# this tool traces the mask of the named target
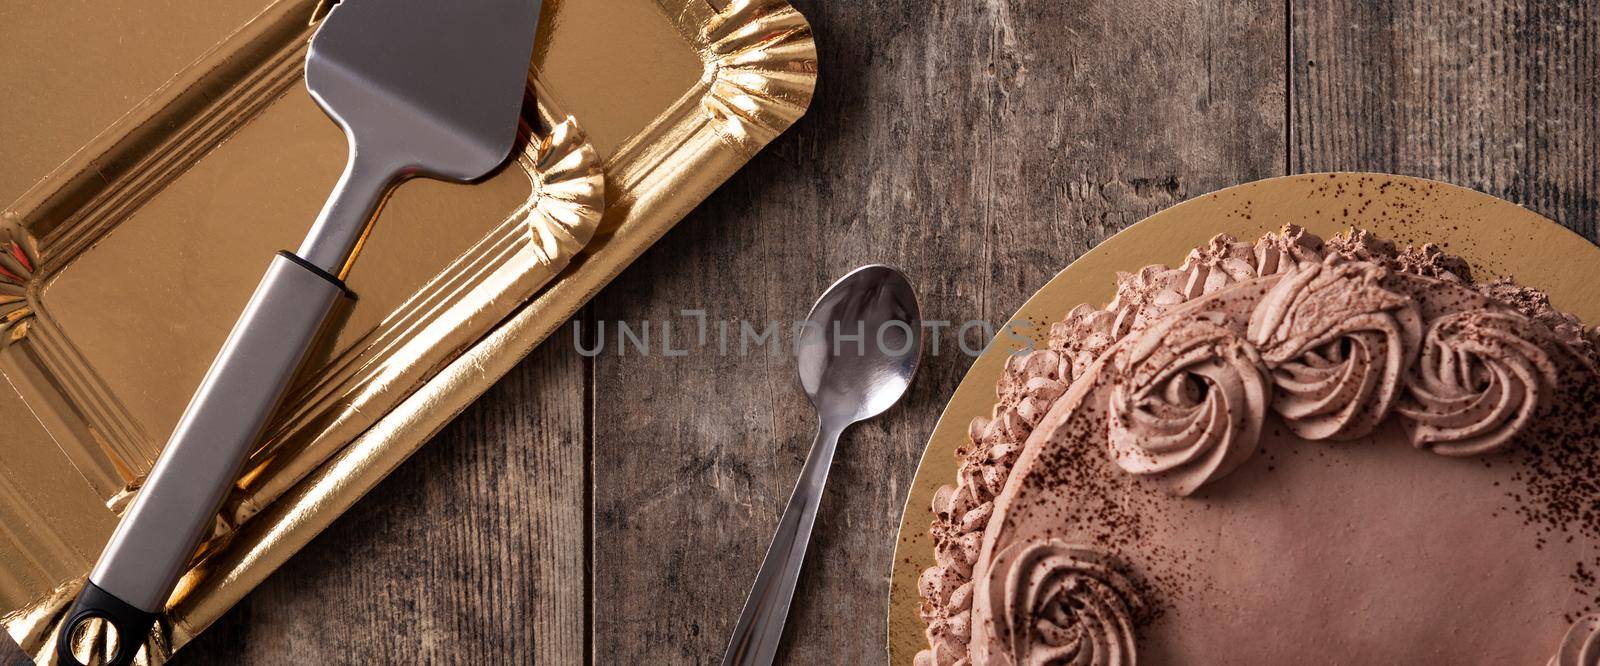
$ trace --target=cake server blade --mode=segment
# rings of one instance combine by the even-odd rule
[[[540,11],[540,0],[345,0],[332,7],[310,43],[305,73],[310,94],[347,135],[349,163],[298,251],[278,253],[197,390],[149,475],[100,557],[57,635],[57,656],[63,663],[83,663],[73,648],[84,628],[103,624],[117,635],[111,664],[130,664],[214,518],[217,510],[328,317],[342,298],[353,296],[343,282],[384,196],[395,182],[417,175],[460,181],[480,178],[507,160],[516,138]]]

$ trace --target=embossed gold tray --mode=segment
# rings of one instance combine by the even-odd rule
[[[1590,325],[1600,321],[1600,296],[1592,288],[1600,279],[1600,247],[1534,212],[1486,194],[1434,181],[1381,174],[1341,173],[1281,177],[1240,185],[1195,198],[1158,213],[1112,237],[1069,265],[1039,290],[1013,316],[1011,321],[1056,322],[1080,302],[1103,306],[1113,295],[1116,273],[1159,263],[1177,265],[1191,249],[1224,232],[1249,241],[1286,223],[1298,224],[1325,238],[1356,224],[1399,244],[1433,242],[1468,261],[1476,277],[1514,276],[1520,284],[1546,290],[1557,309],[1574,314]],[[890,664],[909,664],[927,644],[919,614],[918,576],[935,561],[930,529],[932,496],[940,486],[954,482],[957,466],[956,449],[967,443],[968,423],[975,417],[988,415],[996,400],[995,388],[1007,356],[1022,346],[1002,336],[975,361],[949,401],[928,442],[908,496],[897,537],[888,603],[887,646]],[[1032,329],[1039,347],[1046,343],[1047,325]]]
[[[314,105],[302,84],[303,53],[327,0],[131,0],[84,2],[17,0],[0,7],[0,95],[0,350],[0,609],[8,633],[28,652],[50,660],[54,623],[88,571],[274,251],[293,247],[313,219],[345,162],[344,136]],[[752,155],[805,112],[816,77],[815,49],[805,20],[782,0],[544,0],[521,147],[511,163],[477,184],[410,181],[394,191],[347,282],[359,296],[321,347],[252,459],[142,657],[156,663],[201,631],[478,396]]]

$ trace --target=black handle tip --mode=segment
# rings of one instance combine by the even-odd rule
[[[105,666],[128,666],[140,650],[157,615],[139,609],[95,585],[92,581],[86,581],[58,634],[56,648],[57,658],[61,663],[88,666],[79,660],[72,650],[73,635],[81,624],[98,618],[113,627],[117,633],[116,651]]]

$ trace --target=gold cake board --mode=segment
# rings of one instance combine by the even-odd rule
[[[1132,272],[1151,264],[1178,265],[1192,248],[1205,244],[1214,235],[1226,233],[1249,242],[1290,222],[1326,238],[1355,225],[1401,245],[1431,242],[1468,261],[1477,280],[1513,276],[1520,284],[1545,290],[1558,310],[1574,314],[1590,325],[1600,320],[1600,247],[1537,213],[1484,193],[1427,179],[1368,173],[1324,173],[1281,177],[1235,186],[1180,203],[1131,226],[1077,259],[1036,292],[1012,317],[1012,321],[1055,322],[1080,303],[1102,306],[1113,296],[1117,271]],[[1003,334],[976,359],[951,398],[930,437],[909,492],[897,537],[888,602],[887,647],[890,664],[908,664],[927,643],[919,613],[918,579],[922,571],[935,564],[933,544],[928,529],[933,516],[930,506],[935,490],[956,480],[957,448],[967,444],[968,423],[976,416],[987,416],[996,400],[995,389],[1007,357],[1022,346]],[[1031,330],[1041,349],[1047,337],[1048,325]]]

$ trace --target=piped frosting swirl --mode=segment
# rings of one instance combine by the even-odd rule
[[[1557,369],[1547,350],[1539,344],[1532,322],[1518,312],[1475,310],[1444,315],[1429,324],[1422,358],[1407,379],[1408,397],[1399,410],[1404,417],[1407,433],[1413,445],[1449,456],[1479,455],[1499,450],[1523,431],[1539,408],[1547,403],[1557,381]]]
[[[1556,653],[1549,661],[1547,666],[1600,666],[1600,617],[1590,616],[1576,621],[1565,635]]]
[[[1398,393],[1404,371],[1416,356],[1422,321],[1415,302],[1380,285],[1388,271],[1371,263],[1312,264],[1277,281],[1250,314],[1249,340],[1260,347],[1277,383],[1278,394],[1272,405],[1290,429],[1303,438],[1314,440],[1359,438],[1368,434],[1386,417]]]
[[[1027,666],[1081,665],[1086,666],[1126,666],[1136,663],[1134,619],[1143,606],[1133,584],[1121,571],[1121,564],[1095,548],[1050,539],[1015,543],[997,555],[987,581],[984,614],[986,631],[990,632],[988,662]]]
[[[1230,473],[1256,451],[1271,392],[1271,380],[1257,352],[1223,321],[1219,313],[1207,313],[1191,317],[1174,317],[1149,328],[1118,352],[1110,400],[1110,452],[1117,465],[1131,474],[1156,476],[1162,479],[1175,495],[1188,495],[1205,484]]]

